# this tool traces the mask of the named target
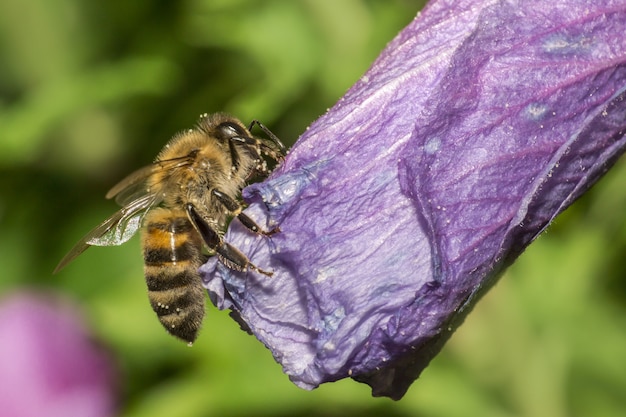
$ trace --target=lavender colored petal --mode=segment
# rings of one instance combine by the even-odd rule
[[[78,312],[64,303],[37,295],[27,294],[15,294],[0,301],[0,367],[2,374],[0,381],[0,414],[4,416],[21,417],[37,416],[60,417],[108,417],[114,415],[115,392],[112,363],[107,355],[93,344],[78,317]]]
[[[271,178],[244,190],[244,197],[251,203],[247,213],[269,228],[279,226],[281,231],[269,238],[252,234],[235,221],[231,225],[226,239],[249,255],[256,266],[276,271],[271,279],[254,273],[234,273],[213,259],[202,268],[213,302],[224,308],[232,308],[270,350],[293,382],[306,389],[349,376],[372,386],[374,394],[400,398],[495,279],[551,221],[602,176],[624,150],[626,126],[626,3],[622,1],[545,0],[533,1],[457,1],[435,0],[391,43],[368,71],[337,104],[309,128]]]

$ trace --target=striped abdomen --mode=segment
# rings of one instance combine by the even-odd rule
[[[184,212],[157,208],[147,214],[142,231],[142,242],[145,265],[144,269],[150,302],[160,321],[169,333],[190,343],[195,340],[205,314],[204,291],[198,271],[202,261],[200,237],[189,221]]]

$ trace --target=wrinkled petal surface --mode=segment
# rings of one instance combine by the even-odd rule
[[[626,126],[626,1],[549,0],[471,1],[435,0],[391,42],[372,67],[331,110],[309,128],[269,180],[243,190],[250,205],[247,213],[269,228],[278,226],[281,232],[268,237],[256,236],[234,220],[226,239],[249,256],[257,266],[275,271],[271,278],[254,273],[234,273],[212,258],[203,268],[207,287],[216,306],[233,309],[272,353],[295,384],[307,388],[349,376],[371,385],[374,393],[400,399],[478,299],[497,277],[550,222],[598,179],[624,150]]]
[[[93,344],[78,317],[78,312],[66,304],[36,295],[21,294],[8,297],[0,301],[0,368],[2,374],[0,381],[0,415],[7,417],[109,417],[114,415],[115,389],[113,382],[113,367],[109,357]]]

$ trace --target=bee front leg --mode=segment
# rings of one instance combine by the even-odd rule
[[[258,272],[268,276],[273,276],[272,272],[265,271],[259,268],[255,265],[242,253],[235,247],[223,241],[222,237],[199,215],[193,204],[187,203],[185,207],[188,217],[195,228],[200,234],[205,243],[209,248],[217,253],[221,261],[229,268],[238,271],[245,271],[249,268],[256,270]]]
[[[270,236],[280,231],[281,230],[277,227],[269,231],[263,230],[257,223],[244,213],[242,211],[242,206],[238,202],[219,190],[213,189],[211,192],[226,209],[239,219],[244,226],[255,233]]]

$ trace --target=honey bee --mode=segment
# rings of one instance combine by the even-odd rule
[[[243,187],[252,176],[270,174],[265,156],[279,162],[285,154],[285,147],[275,135],[255,119],[247,129],[239,120],[227,114],[218,113],[210,115],[202,114],[196,127],[176,135],[166,144],[153,163],[132,173],[116,185],[106,194],[106,198],[113,198],[122,208],[83,237],[60,262],[54,272],[56,273],[91,246],[114,246],[124,244],[140,229],[149,300],[161,323],[169,333],[191,344],[195,341],[205,313],[204,291],[198,269],[206,259],[203,246],[229,268],[239,271],[251,269],[268,276],[273,274],[256,266],[240,251],[223,240],[222,236],[229,218],[236,217],[250,230],[258,234],[271,235],[279,230],[265,231],[243,212],[238,199]],[[269,138],[257,138],[250,133],[256,123]]]

